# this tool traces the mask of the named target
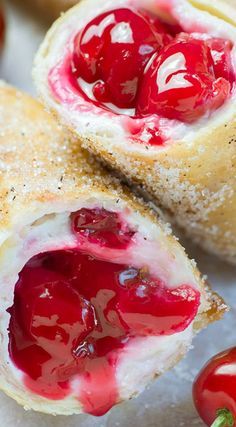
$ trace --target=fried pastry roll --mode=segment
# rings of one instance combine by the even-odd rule
[[[168,210],[174,222],[184,229],[189,236],[208,250],[236,264],[236,122],[235,118],[236,78],[236,10],[228,2],[204,0],[118,0],[114,2],[107,0],[86,0],[73,8],[57,21],[47,35],[37,56],[34,72],[35,79],[39,94],[44,102],[75,134],[85,147],[149,193],[153,200]]]
[[[201,278],[195,264],[189,260],[180,244],[171,234],[169,227],[156,217],[142,201],[135,198],[113,178],[106,175],[99,166],[84,153],[73,138],[68,136],[40,104],[15,89],[0,83],[0,284],[1,288],[0,309],[0,388],[26,408],[52,414],[69,414],[86,412],[95,415],[102,415],[114,405],[140,393],[152,379],[174,366],[190,347],[194,333],[223,314],[225,306],[221,299],[212,293]]]

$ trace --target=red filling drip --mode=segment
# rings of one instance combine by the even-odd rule
[[[18,282],[15,287],[14,304],[9,310],[11,316],[9,328],[9,350],[11,358],[18,368],[24,372],[24,383],[33,392],[50,399],[62,399],[73,392],[77,395],[86,412],[96,415],[102,415],[112,407],[119,399],[119,392],[116,377],[116,370],[122,350],[133,339],[150,335],[168,335],[185,330],[196,316],[200,302],[200,293],[187,284],[183,284],[175,289],[169,289],[166,284],[151,276],[146,269],[138,269],[133,267],[100,260],[76,248],[72,250],[61,250],[37,255],[28,262],[20,273]],[[91,216],[95,222],[94,213],[92,209]],[[88,235],[90,239],[90,222]]]
[[[106,103],[111,103],[120,108],[135,109],[134,117],[141,118],[148,115],[157,114],[162,117],[180,120],[188,123],[196,120],[203,115],[219,108],[229,96],[235,77],[231,61],[231,54],[232,44],[228,41],[222,39],[202,37],[199,40],[200,35],[189,35],[181,32],[180,28],[163,24],[157,19],[143,11],[124,8],[115,10],[102,14],[91,21],[79,35],[75,38],[74,45],[73,67],[74,85],[86,96],[82,88],[80,78],[91,85],[94,98],[93,102],[103,108],[110,108]],[[154,139],[148,143],[155,144],[155,135],[159,131],[154,129]]]

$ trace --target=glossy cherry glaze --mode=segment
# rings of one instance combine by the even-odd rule
[[[88,24],[85,28],[75,39],[72,66],[75,87],[98,106],[118,112],[114,107],[121,109],[132,109],[134,118],[140,118],[154,114],[170,119],[180,120],[184,122],[192,122],[220,107],[229,96],[235,77],[231,61],[232,44],[226,40],[208,37],[201,34],[190,34],[182,33],[179,25],[173,26],[163,24],[160,20],[146,12],[132,9],[125,8],[114,10],[98,16]],[[155,136],[149,140],[149,144],[155,144]],[[158,129],[154,129],[154,134],[158,133]]]
[[[17,367],[24,372],[24,384],[33,392],[50,399],[61,399],[73,393],[83,405],[84,411],[96,415],[102,415],[112,407],[119,399],[119,386],[116,379],[116,371],[123,348],[138,337],[145,337],[149,335],[168,335],[185,330],[196,316],[200,302],[200,293],[189,284],[181,284],[178,288],[170,289],[167,284],[150,275],[147,268],[138,269],[128,264],[117,264],[112,261],[104,261],[95,257],[91,253],[83,252],[77,248],[65,250],[48,252],[37,255],[29,260],[19,275],[19,279],[15,287],[14,304],[9,310],[11,316],[9,328],[9,350],[11,358]],[[107,241],[108,232],[105,228],[103,218],[100,233],[96,245],[100,245],[103,231],[105,237],[102,242]],[[91,220],[87,232],[83,221],[84,233],[89,239],[91,235]],[[92,210],[93,222],[97,233],[100,214],[97,221]],[[76,216],[72,215],[72,224],[73,229]],[[86,220],[90,217],[86,211]]]
[[[235,74],[232,65],[231,56],[232,44],[230,41],[217,38],[209,38],[206,42],[210,49],[213,60],[215,77],[217,78],[221,77],[230,82],[231,88],[235,80]]]
[[[206,424],[210,427],[215,422],[214,426],[236,427],[236,347],[227,350],[213,357],[203,368],[195,380],[193,387],[193,396],[195,405],[201,417]],[[225,421],[221,423],[216,421],[220,414]]]
[[[120,108],[134,108],[139,82],[148,61],[154,52],[159,51],[164,44],[168,42],[171,38],[166,32],[160,22],[155,25],[151,17],[138,11],[134,11],[130,9],[124,8],[105,13],[97,17],[86,26],[85,29],[75,38],[74,61],[75,75],[89,83],[94,83],[93,88],[93,94],[97,101],[104,103],[113,103]]]
[[[134,236],[135,232],[128,228],[127,224],[122,221],[118,213],[108,211],[104,209],[86,209],[84,208],[72,215],[72,229],[77,234],[79,239],[83,238],[92,243],[98,244],[102,247],[106,247],[114,249],[126,249],[131,242],[132,237]]]
[[[184,122],[193,122],[206,113],[216,109],[221,106],[230,93],[230,82],[222,77],[215,78],[214,64],[210,49],[205,41],[196,39],[186,33],[181,33],[170,43],[158,53],[154,55],[144,76],[137,103],[137,114],[142,116],[156,113],[167,118],[180,120]],[[219,75],[221,71],[226,74],[221,61],[217,61],[216,68]]]

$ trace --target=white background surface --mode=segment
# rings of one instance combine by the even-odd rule
[[[194,342],[194,349],[190,351],[187,357],[174,370],[155,382],[139,398],[115,408],[105,417],[97,419],[90,416],[52,417],[30,412],[26,412],[13,401],[4,395],[0,393],[0,426],[5,427],[193,427],[204,427],[195,411],[191,399],[191,386],[193,378],[206,360],[216,353],[230,346],[236,345],[236,268],[228,266],[217,259],[204,254],[195,248],[190,248],[189,253],[198,261],[201,271],[208,275],[213,287],[222,295],[231,307],[231,312],[225,316],[224,320],[211,326],[197,337]],[[4,53],[0,68],[0,76],[8,82],[16,86],[34,94],[33,84],[31,78],[31,68],[34,55],[46,29],[46,25],[38,21],[37,17],[31,15],[10,0],[6,3],[7,27],[7,39]],[[24,5],[24,0],[20,0],[21,6]]]

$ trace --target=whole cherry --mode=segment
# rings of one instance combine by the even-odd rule
[[[213,427],[236,427],[236,347],[233,347],[218,354],[208,361],[196,378],[193,385],[193,397],[196,408],[200,416],[207,425]]]
[[[230,82],[224,78],[227,74],[226,54],[221,57],[215,65],[210,48],[206,42],[195,38],[190,35],[181,32],[176,38],[159,52],[153,55],[144,73],[144,77],[140,88],[136,110],[137,115],[143,116],[151,114],[156,114],[171,119],[176,119],[184,122],[191,123],[209,111],[214,110],[220,107],[228,96],[230,92]],[[219,48],[219,40],[215,45],[215,50]],[[216,77],[214,66],[216,69],[218,76]],[[223,76],[219,75],[222,71]]]
[[[141,11],[137,11],[127,8],[122,8],[110,11],[100,15],[90,22],[80,34],[75,38],[73,64],[74,62],[75,74],[89,83],[93,83],[93,94],[97,101],[114,103],[118,108],[134,108],[140,79],[141,79],[145,67],[154,52],[158,52],[164,45],[170,41],[172,37],[167,33],[164,26],[159,22],[154,21],[147,15]]]

